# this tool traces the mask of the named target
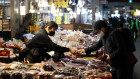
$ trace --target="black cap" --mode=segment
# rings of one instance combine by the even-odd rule
[[[99,20],[95,22],[93,33],[94,35],[97,34],[98,30],[101,30],[102,27],[105,27],[106,29],[107,25],[104,21],[100,20]]]

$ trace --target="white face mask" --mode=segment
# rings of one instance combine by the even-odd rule
[[[101,38],[104,36],[104,32],[102,30],[99,35],[100,39]]]

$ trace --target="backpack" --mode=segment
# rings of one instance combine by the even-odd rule
[[[126,28],[116,28],[115,31],[119,32],[122,36],[123,37],[124,37],[125,46],[127,50],[126,50],[129,54],[135,51],[136,50],[133,36],[132,35],[130,30]]]

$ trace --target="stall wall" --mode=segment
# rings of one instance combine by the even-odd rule
[[[72,30],[77,30],[80,29],[78,30],[91,29],[92,27],[92,25],[86,24],[74,23],[76,24],[60,24],[59,27],[60,25],[63,29]]]

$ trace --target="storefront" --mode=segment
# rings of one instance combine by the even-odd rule
[[[92,22],[92,12],[91,7],[89,10],[87,5],[89,5],[88,1],[82,0],[69,0],[71,1],[67,0],[40,0],[38,1],[30,1],[30,11],[28,12],[32,13],[32,17],[34,20],[33,24],[34,26],[38,26],[41,24],[38,22],[44,23],[44,24],[48,22],[48,21],[52,21],[52,20],[56,22],[58,24],[64,29],[76,30],[79,29],[83,30],[83,28],[91,28]],[[80,27],[82,28],[79,28]]]

